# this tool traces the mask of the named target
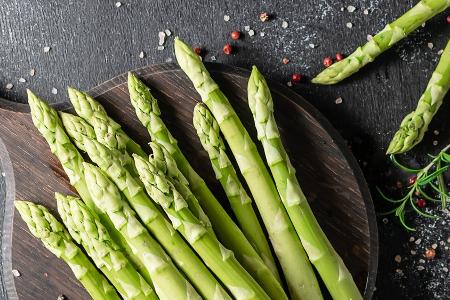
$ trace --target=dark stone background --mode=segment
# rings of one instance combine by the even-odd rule
[[[444,48],[450,33],[450,28],[445,19],[449,11],[439,15],[352,77],[339,85],[327,87],[310,84],[307,79],[321,70],[323,57],[340,52],[348,54],[366,39],[367,34],[374,34],[411,7],[417,1],[361,0],[245,1],[185,1],[181,0],[123,1],[120,7],[115,6],[116,1],[97,0],[85,1],[0,0],[0,97],[19,102],[26,102],[25,88],[30,88],[53,103],[67,101],[65,87],[69,85],[85,90],[128,70],[150,64],[174,60],[172,45],[174,35],[178,35],[190,44],[203,47],[206,51],[205,61],[210,61],[214,55],[218,62],[249,68],[255,63],[270,79],[286,83],[294,71],[304,75],[305,79],[293,88],[321,111],[342,134],[360,163],[372,191],[376,185],[388,190],[399,180],[406,182],[406,175],[396,172],[384,155],[388,143],[404,115],[413,109],[437,63],[439,50]],[[375,299],[412,299],[449,298],[450,285],[448,272],[443,271],[450,266],[447,239],[450,235],[448,211],[430,208],[442,217],[439,221],[426,220],[411,213],[407,221],[418,229],[413,233],[406,232],[394,217],[379,217],[380,243],[379,273]],[[449,120],[450,105],[445,104],[433,121],[424,141],[409,154],[401,159],[415,164],[426,162],[426,153],[435,153],[450,141]],[[158,32],[169,28],[173,35],[167,39],[164,51],[157,50]],[[438,244],[436,258],[430,261],[421,262],[423,251],[434,243]],[[374,192],[373,197],[377,211],[382,212],[389,208]],[[227,56],[222,53],[222,46],[230,41],[236,49],[235,54]],[[244,31],[243,38],[236,42],[228,38],[231,30]],[[257,17],[263,10],[273,15],[270,21],[263,23]],[[256,32],[251,38],[243,29],[248,25]],[[343,9],[350,5],[357,7],[353,13]],[[281,63],[283,56],[290,59],[288,66]],[[393,260],[396,255],[401,255],[402,260],[399,264]],[[288,29],[281,28],[282,20],[288,21]],[[337,97],[342,97],[343,104],[334,103]],[[15,84],[12,90],[5,89],[8,83]],[[36,70],[36,76],[28,75],[31,68]],[[43,51],[45,46],[52,47],[48,54]],[[145,59],[138,58],[141,51],[145,51]],[[230,20],[225,23],[223,15],[230,15]],[[354,24],[351,29],[346,27],[347,22]],[[52,88],[57,88],[58,94],[52,94]],[[424,266],[424,270],[418,271],[418,265]],[[25,79],[25,83],[18,82],[21,77]],[[436,146],[432,145],[434,140],[440,143]],[[434,43],[431,50],[427,43]],[[440,135],[432,134],[437,129]],[[365,16],[364,9],[370,12]]]

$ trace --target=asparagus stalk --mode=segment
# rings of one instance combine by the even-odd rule
[[[117,149],[123,151],[127,151],[131,153],[136,153],[143,157],[147,156],[140,146],[140,145],[135,142],[122,130],[121,126],[108,116],[106,111],[103,106],[86,93],[77,90],[73,88],[69,87],[68,90],[70,100],[74,107],[77,114],[87,122],[94,128],[97,139],[102,143],[112,149]]]
[[[109,235],[107,229],[103,226],[98,218],[93,215],[85,204],[78,198],[70,196],[65,196],[56,192],[55,197],[57,201],[58,211],[72,238],[79,244],[81,244],[96,265],[114,286],[124,299],[135,300],[158,299],[152,288],[130,263],[121,250],[114,242]]]
[[[215,235],[210,221],[208,217],[204,212],[195,196],[191,191],[189,187],[189,183],[181,172],[178,168],[174,160],[164,147],[154,142],[150,142],[149,144],[152,150],[152,154],[151,157],[154,162],[158,164],[158,169],[164,172],[171,182],[180,193],[185,200],[188,205],[188,207],[196,218],[198,218],[207,229],[214,235]]]
[[[239,263],[235,258],[232,252],[224,247],[190,211],[186,202],[182,195],[176,190],[174,186],[168,179],[163,171],[158,170],[157,165],[151,158],[147,161],[134,154],[135,163],[141,179],[147,191],[154,201],[158,203],[164,210],[171,221],[174,228],[180,232],[219,279],[230,291],[236,299],[270,299],[264,291]]]
[[[210,190],[202,178],[197,174],[179,148],[176,140],[172,135],[160,117],[160,111],[156,99],[152,96],[148,87],[133,74],[129,72],[128,81],[128,86],[130,94],[131,103],[135,107],[137,116],[141,122],[147,129],[150,135],[151,139],[164,147],[175,161],[179,169],[188,181],[191,190],[212,222],[213,228],[219,239],[225,246],[234,252],[238,260],[255,278],[271,297],[274,290],[279,295],[286,297],[280,284],[278,273],[273,273],[263,261],[242,232],[226,212]]]
[[[419,100],[416,109],[404,117],[399,129],[394,136],[387,150],[387,154],[392,154],[403,153],[409,150],[419,143],[423,138],[424,134],[428,130],[428,126],[442,104],[444,98],[450,87],[450,40],[449,40],[445,49],[435,70],[432,75],[424,93]]]
[[[212,166],[216,176],[225,191],[230,203],[232,209],[243,232],[263,259],[267,266],[271,268],[272,272],[277,273],[276,265],[271,250],[257,216],[253,208],[251,199],[242,185],[232,164],[225,151],[226,147],[220,135],[220,129],[218,124],[205,105],[198,103],[194,109],[193,123],[203,147],[207,152],[211,161]]]
[[[121,235],[115,228],[107,215],[99,211],[87,189],[86,183],[84,177],[84,169],[82,165],[83,159],[81,155],[73,144],[71,143],[69,138],[65,132],[57,112],[28,89],[28,100],[30,107],[32,119],[35,126],[43,136],[49,145],[52,153],[58,158],[69,179],[71,185],[75,187],[81,198],[92,212],[97,215],[104,226],[106,227],[114,241],[125,251],[128,257],[147,282],[151,283],[151,278],[148,272],[143,268],[143,264],[136,255],[132,253],[131,249]]]
[[[290,161],[287,153],[282,143],[280,135],[274,116],[274,105],[270,91],[264,77],[254,66],[248,84],[248,103],[254,118],[258,138],[262,143],[266,159],[285,207],[296,231],[299,236],[311,262],[315,266],[328,289],[333,299],[362,299],[361,295],[348,270],[340,257],[331,245],[316,219],[296,178],[296,172]]]
[[[60,117],[68,135],[71,139],[77,146],[82,151],[86,152],[84,145],[84,138],[91,139],[91,140],[96,139],[101,143],[101,139],[98,139],[92,126],[83,119],[81,117],[70,114],[69,113],[59,112]],[[109,149],[119,158],[121,163],[134,177],[138,178],[138,174],[136,170],[134,165],[134,161],[128,153],[128,152],[119,150],[114,148]],[[103,144],[107,147],[109,145]]]
[[[275,185],[247,131],[244,127],[228,100],[211,77],[199,58],[188,45],[176,37],[175,42],[175,52],[179,65],[193,83],[197,91],[216,119],[223,134],[231,149],[256,203],[267,230],[276,254],[283,269],[292,299],[321,299],[322,297],[314,272],[309,262],[305,252],[278,194]]]
[[[148,232],[135,215],[135,213],[121,197],[119,191],[112,181],[98,168],[93,165],[87,163],[83,163],[85,168],[85,178],[88,185],[88,189],[97,206],[109,216],[117,230],[121,233],[135,253],[141,258],[151,275],[155,290],[160,299],[202,299],[190,284],[173,264],[170,258]],[[152,216],[157,216],[155,211]]]
[[[73,241],[68,233],[63,226],[45,207],[26,201],[15,201],[15,205],[21,216],[27,225],[31,233],[42,241],[45,247],[59,258],[63,260],[68,264],[76,278],[80,281],[90,295],[95,300],[118,300],[120,299],[115,290],[106,279],[95,267]]]
[[[362,47],[358,47],[353,53],[344,59],[332,65],[324,70],[314,78],[312,80],[313,83],[324,84],[335,84],[355,73],[364,66],[372,61],[379,55],[407,36],[410,33],[427,21],[450,6],[450,0],[421,0],[412,8],[403,15],[393,22],[389,24]]]
[[[115,153],[95,140],[84,139],[84,145],[88,154],[92,161],[98,165],[103,171],[114,183],[109,188],[117,192],[117,188],[123,193],[131,206],[136,212],[143,223],[157,240],[164,248],[172,258],[176,264],[186,275],[199,292],[207,299],[212,299],[219,296],[226,298],[226,293],[211,273],[183,239],[173,228],[163,215],[145,193],[141,185],[121,164],[119,159],[114,155]]]

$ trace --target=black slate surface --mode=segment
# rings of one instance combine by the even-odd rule
[[[191,44],[206,49],[205,61],[211,61],[215,57],[216,61],[247,68],[255,64],[270,78],[284,83],[288,82],[292,73],[298,72],[309,78],[321,70],[323,58],[339,52],[347,54],[366,40],[368,34],[374,34],[412,6],[416,1],[363,0],[243,1],[185,1],[179,0],[121,1],[121,7],[116,7],[116,1],[97,0],[87,1],[42,1],[0,0],[0,97],[19,102],[26,102],[25,88],[30,88],[53,103],[67,101],[65,87],[69,85],[85,90],[128,70],[150,64],[173,60],[173,36],[178,35]],[[437,52],[444,47],[450,35],[450,27],[445,20],[448,10],[433,19],[354,76],[339,85],[327,87],[311,85],[306,79],[293,88],[323,113],[348,141],[363,170],[372,190],[377,185],[390,187],[399,179],[405,181],[407,176],[393,171],[384,153],[387,145],[403,116],[414,108],[438,60]],[[379,217],[380,243],[380,261],[375,299],[414,299],[447,298],[450,287],[448,271],[450,255],[447,239],[450,235],[448,212],[436,211],[444,217],[438,221],[424,220],[411,214],[410,223],[417,226],[417,232],[407,233],[394,217]],[[444,104],[422,143],[403,160],[421,162],[429,152],[435,152],[450,142],[449,119],[450,105]],[[421,261],[424,250],[437,242],[437,257],[432,261]],[[158,32],[168,29],[173,33],[166,41],[164,50],[158,50]],[[235,53],[229,56],[223,55],[222,48],[228,41],[235,47]],[[234,42],[228,37],[231,30],[243,31],[243,39]],[[381,212],[389,208],[373,193],[376,209]],[[257,15],[264,10],[273,16],[269,22],[260,22]],[[249,26],[256,34],[250,38],[244,27]],[[281,64],[283,57],[291,59],[288,65]],[[395,255],[401,255],[402,260],[399,264],[394,259]],[[353,12],[346,11],[349,4],[357,9]],[[343,99],[341,105],[334,102],[339,96]],[[15,85],[11,90],[5,89],[8,83]],[[282,21],[288,22],[288,28],[282,28]],[[29,76],[30,69],[35,69],[35,76]],[[142,50],[146,54],[143,59],[138,56]],[[51,47],[50,52],[44,53],[44,47]],[[224,21],[224,14],[230,17],[228,22]],[[57,94],[52,93],[52,88],[57,88]],[[424,270],[418,270],[417,266],[424,266]],[[345,25],[352,22],[352,29]],[[24,78],[26,82],[19,82],[19,78]],[[432,134],[437,129],[440,135]],[[433,43],[432,50],[427,43]],[[432,145],[435,139],[439,145]]]

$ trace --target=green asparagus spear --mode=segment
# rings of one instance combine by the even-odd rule
[[[295,170],[282,143],[280,135],[274,116],[274,105],[270,91],[264,77],[254,66],[248,84],[248,103],[254,118],[258,138],[262,143],[266,159],[274,179],[281,198],[291,220],[311,261],[318,271],[329,291],[333,299],[363,299],[347,268],[328,240],[317,221],[297,180]]]
[[[143,268],[143,264],[135,254],[133,254],[130,248],[119,232],[116,230],[108,216],[100,212],[93,201],[88,191],[84,177],[84,170],[82,165],[83,159],[81,155],[73,144],[71,143],[69,138],[65,132],[57,112],[28,89],[28,100],[30,107],[32,119],[35,126],[43,136],[49,145],[52,153],[58,158],[69,178],[70,183],[75,187],[82,199],[93,213],[98,216],[102,223],[108,230],[113,239],[126,253],[128,257],[147,282],[151,283],[151,278],[148,272]]]
[[[186,275],[199,292],[207,299],[213,299],[218,295],[227,294],[220,286],[215,278],[178,233],[173,228],[143,190],[140,183],[122,166],[119,159],[114,155],[115,153],[95,140],[90,140],[86,138],[84,141],[84,146],[91,160],[99,166],[109,177],[116,184],[109,188],[117,192],[117,188],[123,193],[131,206],[136,212],[143,223],[157,240],[164,248],[172,258],[177,265]]]
[[[68,135],[81,151],[87,152],[84,146],[84,137],[92,140],[96,139],[100,142],[101,139],[97,139],[97,137],[92,126],[85,121],[81,117],[70,114],[69,113],[59,112],[60,117]],[[111,151],[115,153],[116,157],[120,159],[121,163],[134,177],[138,178],[138,174],[136,170],[134,165],[134,161],[128,153],[128,152],[119,150],[114,148],[110,148]],[[108,147],[105,143],[104,145]]]
[[[394,136],[387,150],[387,154],[392,154],[403,153],[411,149],[421,141],[432,119],[437,112],[443,102],[443,100],[450,87],[450,39],[445,49],[435,70],[432,75],[430,80],[424,93],[419,100],[416,109],[405,117],[401,123],[399,129]]]
[[[277,272],[275,261],[264,233],[257,216],[253,208],[251,199],[242,185],[233,166],[226,153],[225,145],[220,134],[220,129],[218,124],[205,105],[198,103],[194,110],[193,122],[202,145],[207,152],[211,161],[212,166],[216,176],[225,191],[230,203],[232,209],[243,232],[263,259],[267,266],[271,268],[273,273]]]
[[[152,150],[152,154],[151,156],[154,162],[158,164],[158,169],[164,171],[164,172],[171,182],[180,193],[187,203],[189,208],[195,217],[199,219],[206,228],[214,235],[215,234],[211,226],[211,222],[201,207],[197,199],[190,190],[188,182],[184,176],[178,168],[175,161],[164,147],[154,142],[150,142],[150,146]]]
[[[217,121],[222,132],[231,149],[256,203],[267,230],[275,252],[283,269],[292,299],[321,299],[322,297],[314,272],[309,262],[305,252],[278,194],[275,185],[247,131],[226,97],[211,77],[199,58],[188,45],[176,37],[175,42],[175,52],[177,60],[181,68],[193,83],[202,100],[208,107]]]
[[[68,90],[70,100],[74,107],[77,114],[90,124],[91,124],[95,131],[96,136],[99,141],[112,149],[117,149],[123,151],[125,150],[131,153],[135,153],[143,157],[147,156],[140,146],[140,145],[135,142],[122,130],[121,126],[108,116],[103,106],[86,93],[77,90],[73,88],[69,87]]]
[[[95,267],[80,249],[79,249],[63,226],[45,207],[26,201],[15,201],[15,205],[21,216],[27,225],[31,233],[42,241],[45,247],[58,257],[63,260],[68,264],[75,276],[81,283],[94,300],[118,300],[120,299],[115,290],[106,279]]]
[[[57,201],[58,211],[72,238],[79,244],[81,244],[96,265],[110,281],[124,299],[135,300],[158,299],[152,288],[131,264],[117,245],[112,240],[107,230],[101,223],[99,219],[93,215],[85,204],[78,198],[70,196],[65,196],[56,192],[55,197]]]
[[[325,69],[312,80],[313,83],[324,84],[334,84],[348,77],[360,69],[367,64],[373,61],[376,57],[399,41],[406,37],[410,33],[427,21],[450,6],[450,0],[422,0],[403,15],[393,22],[389,24],[362,47],[358,47],[351,55]]]
[[[97,167],[87,163],[83,163],[85,168],[85,178],[88,185],[88,189],[97,206],[109,216],[117,230],[121,233],[135,253],[142,259],[151,276],[155,290],[160,299],[202,299],[190,284],[173,264],[170,258],[148,232],[135,215],[135,213],[121,197],[121,194],[112,181],[108,179],[106,174]],[[156,211],[152,213],[154,219],[156,216]]]
[[[213,228],[219,239],[225,246],[234,252],[238,260],[255,278],[258,282],[266,291],[271,297],[275,294],[282,295],[286,298],[279,281],[278,273],[273,273],[263,262],[256,251],[239,228],[233,221],[207,186],[203,179],[197,174],[179,148],[177,143],[160,117],[160,111],[156,99],[152,96],[148,87],[133,74],[129,72],[128,83],[131,101],[136,110],[136,114],[142,123],[147,129],[152,140],[163,146],[169,153],[175,161],[179,169],[188,181],[191,190],[212,222]],[[258,261],[263,264],[255,264],[254,261]]]
[[[230,291],[236,299],[270,299],[264,291],[239,263],[235,258],[232,252],[224,247],[189,210],[184,198],[175,188],[163,172],[158,170],[155,163],[151,157],[149,161],[147,161],[134,154],[135,163],[141,179],[147,191],[153,200],[159,204],[164,210],[171,221],[174,228],[180,232],[219,279]]]

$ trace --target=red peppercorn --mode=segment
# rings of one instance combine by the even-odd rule
[[[429,249],[426,249],[425,253],[425,257],[430,260],[434,259],[434,258],[436,254],[436,253],[435,249],[431,248],[427,248]]]
[[[230,44],[226,44],[223,48],[223,52],[227,55],[230,55],[232,53],[233,49],[231,45]]]
[[[426,206],[426,202],[425,199],[420,198],[420,199],[417,200],[416,203],[419,208],[423,208]]]
[[[331,57],[325,57],[323,61],[323,65],[326,67],[330,67],[333,63],[333,61]]]
[[[291,79],[292,82],[296,83],[300,82],[302,78],[301,74],[297,73],[293,73],[295,74],[292,74]]]
[[[412,185],[416,182],[417,176],[414,175],[408,178],[408,184],[411,185]]]
[[[240,37],[240,32],[238,31],[232,31],[231,34],[231,38],[234,40],[238,40]]]
[[[341,53],[337,53],[336,56],[336,60],[339,61],[343,60],[344,58],[344,57]]]
[[[196,47],[193,49],[194,51],[197,55],[201,56],[202,53],[202,49],[200,47]]]
[[[448,15],[446,19],[448,24],[450,24],[450,15]]]
[[[262,12],[264,13],[261,13],[259,17],[261,22],[264,22],[268,21],[270,16],[269,15],[267,12]]]

